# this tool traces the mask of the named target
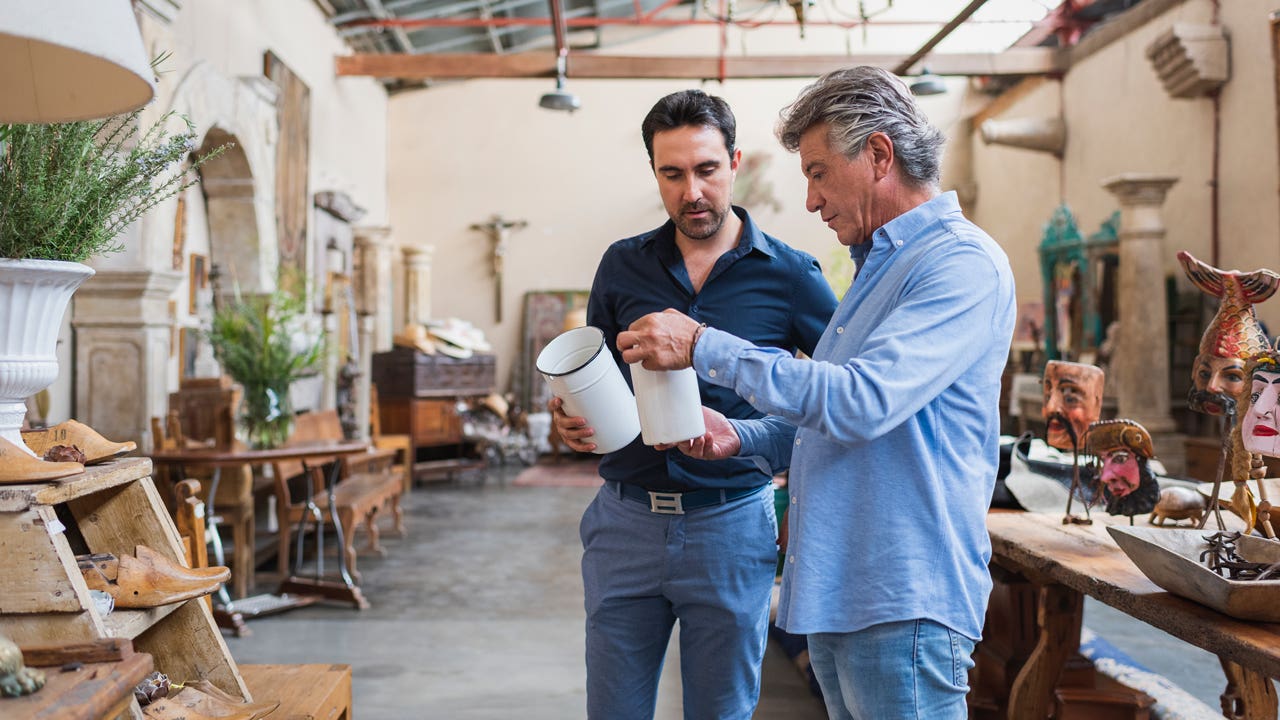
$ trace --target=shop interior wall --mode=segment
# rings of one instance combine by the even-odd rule
[[[478,80],[450,83],[393,96],[390,105],[390,176],[391,220],[398,243],[434,246],[431,301],[433,318],[458,317],[481,328],[494,346],[498,364],[498,385],[505,388],[520,352],[522,298],[530,290],[589,289],[601,255],[611,242],[655,228],[667,220],[640,134],[640,122],[656,100],[667,93],[694,86],[727,99],[738,122],[738,146],[746,156],[760,156],[767,165],[757,183],[770,191],[747,208],[763,230],[817,257],[825,269],[851,262],[831,232],[804,208],[805,187],[797,156],[782,150],[772,133],[780,109],[792,102],[808,80],[731,80],[724,82],[633,80],[591,81],[570,79],[566,88],[580,97],[583,107],[572,115],[538,108],[538,97],[553,88],[552,80]],[[490,240],[470,227],[495,215],[528,222],[527,228],[513,232],[505,258],[501,323],[496,322]],[[715,52],[716,41],[679,31],[615,49],[618,54]],[[956,128],[961,92],[922,99],[935,123],[948,130]],[[844,51],[843,35],[831,38],[826,50],[815,28],[803,47],[811,52]],[[753,48],[764,43],[753,35]]]
[[[1082,233],[1091,234],[1119,206],[1113,195],[1102,187],[1102,181],[1122,173],[1152,173],[1179,177],[1162,207],[1168,231],[1165,243],[1165,273],[1176,278],[1181,290],[1191,290],[1174,256],[1183,248],[1207,262],[1211,259],[1211,195],[1214,109],[1211,98],[1174,99],[1165,92],[1145,52],[1150,43],[1176,23],[1208,24],[1214,16],[1213,2],[1195,0],[1179,4],[1120,38],[1074,62],[1060,83],[1048,82],[1003,110],[999,118],[1048,117],[1061,110],[1067,129],[1066,149],[1061,162],[1044,153],[985,145],[974,135],[974,174],[980,197],[973,217],[1004,244],[1013,263],[1020,301],[1040,300],[1042,291],[1036,250],[1053,207],[1065,201],[1076,215]],[[1221,4],[1220,21],[1230,34],[1232,78],[1221,88],[1219,266],[1225,269],[1280,268],[1280,241],[1275,84],[1268,16],[1275,5],[1259,0],[1235,0]],[[1280,329],[1280,300],[1259,305],[1259,314],[1272,328]]]

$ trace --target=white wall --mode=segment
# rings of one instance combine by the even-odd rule
[[[780,109],[794,100],[808,80],[731,80],[725,83],[645,80],[568,80],[567,89],[580,97],[583,109],[571,115],[538,108],[538,97],[555,87],[552,80],[477,80],[453,83],[393,96],[389,112],[391,150],[389,157],[391,220],[395,239],[402,244],[434,245],[432,315],[466,319],[486,331],[498,357],[498,387],[505,388],[520,349],[522,298],[530,290],[589,289],[601,253],[613,241],[657,227],[666,220],[640,133],[640,122],[656,100],[670,92],[694,86],[727,99],[738,122],[738,146],[745,154],[765,153],[771,158],[764,178],[783,208],[778,212],[766,207],[747,208],[764,231],[816,256],[825,267],[847,256],[831,232],[804,208],[804,184],[797,157],[782,150],[772,133]],[[495,323],[489,239],[469,225],[486,221],[497,212],[507,219],[528,220],[528,228],[514,232],[506,255],[502,323]],[[960,98],[957,93],[922,100],[940,126],[952,129]],[[713,52],[715,48],[674,41],[676,33],[660,38],[664,48],[692,54]],[[640,49],[624,48],[618,54],[640,54]]]

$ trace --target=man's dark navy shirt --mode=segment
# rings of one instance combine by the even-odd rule
[[[598,267],[588,302],[587,323],[604,331],[606,344],[630,385],[630,369],[615,346],[617,334],[646,314],[674,308],[697,320],[761,346],[812,353],[838,303],[814,258],[760,231],[743,208],[732,207],[743,223],[739,245],[719,258],[696,295],[675,240],[675,225],[671,220],[655,230],[616,242],[607,249]],[[707,462],[688,457],[676,449],[659,452],[636,438],[631,444],[602,458],[599,474],[607,480],[638,485],[651,490],[682,491],[705,488],[756,488],[771,478],[746,457]],[[730,389],[699,381],[701,403],[731,418],[751,419],[762,415]]]

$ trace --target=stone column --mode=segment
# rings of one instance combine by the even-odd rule
[[[368,338],[375,353],[391,349],[395,328],[394,324],[393,289],[397,284],[393,276],[393,264],[395,245],[390,239],[390,227],[358,227],[354,229],[354,239],[357,254],[355,288],[357,310],[367,316],[371,324],[371,334]]]
[[[171,318],[168,306],[171,295],[185,277],[179,272],[138,269],[100,270],[78,290],[75,296],[71,324],[75,332],[75,408],[73,416],[112,440],[136,440],[143,449],[152,447],[150,417],[164,415],[167,410],[170,351]]]
[[[434,250],[434,246],[416,247],[404,247],[406,275],[406,304],[405,323],[424,323],[431,319],[431,261]]]
[[[1171,474],[1182,474],[1185,464],[1183,437],[1175,432],[1175,423],[1171,414],[1169,348],[1163,242],[1166,230],[1160,210],[1167,193],[1178,178],[1146,174],[1124,174],[1103,181],[1103,186],[1115,196],[1120,204],[1118,306],[1120,328],[1108,383],[1116,392],[1119,416],[1140,422],[1151,434],[1158,457]]]
[[[375,330],[375,317],[362,314],[358,319],[360,338],[359,376],[357,380],[357,392],[356,415],[359,425],[357,436],[359,440],[368,440],[370,436],[371,404],[370,395],[372,372],[373,338]]]

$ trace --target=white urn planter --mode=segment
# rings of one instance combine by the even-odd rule
[[[65,311],[75,290],[96,271],[86,265],[66,261],[0,259],[0,437],[25,450],[20,431],[26,411],[26,398],[49,386],[58,376],[56,345]]]

